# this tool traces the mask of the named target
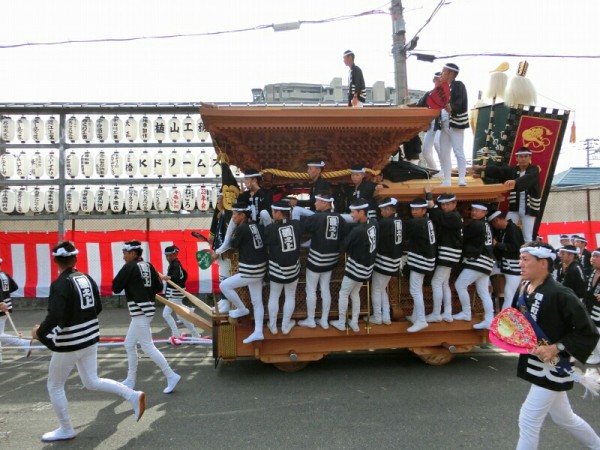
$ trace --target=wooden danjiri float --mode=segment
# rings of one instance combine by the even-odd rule
[[[375,107],[354,108],[321,106],[276,107],[270,106],[222,106],[202,104],[200,113],[217,151],[226,156],[229,163],[242,168],[256,168],[266,173],[275,173],[273,184],[300,185],[306,181],[306,161],[317,158],[326,162],[323,175],[332,185],[349,182],[350,166],[359,162],[376,173],[389,163],[390,156],[398,151],[400,145],[425,130],[439,112],[425,108]],[[449,363],[456,353],[469,352],[474,346],[487,343],[487,330],[476,330],[471,326],[483,319],[481,302],[473,296],[472,302],[473,322],[433,323],[418,333],[407,333],[410,323],[404,317],[412,312],[412,300],[408,291],[408,275],[400,273],[389,282],[388,290],[392,311],[392,325],[372,325],[363,320],[370,315],[370,286],[366,282],[361,289],[361,318],[359,332],[341,332],[331,326],[328,330],[294,327],[288,335],[272,335],[265,326],[263,340],[244,345],[242,339],[254,331],[253,314],[231,321],[227,315],[211,314],[212,322],[204,321],[198,325],[213,332],[213,352],[215,359],[230,362],[238,358],[247,357],[273,364],[283,371],[295,371],[334,352],[386,349],[409,349],[430,365],[439,365]],[[451,188],[440,187],[438,179],[430,181],[434,197],[451,189],[460,203],[473,201],[495,203],[503,201],[507,188],[502,184],[484,184],[482,180],[467,177],[468,187],[457,187],[455,178]],[[417,196],[424,196],[424,187],[428,180],[421,179],[395,183],[384,181],[386,188],[378,192],[378,197],[395,197],[404,205]],[[337,296],[344,270],[342,261],[332,275],[331,288],[332,301],[330,319],[337,318]],[[304,269],[301,274],[296,294],[295,319],[306,317]],[[429,276],[424,283],[426,313],[430,313],[432,305]],[[231,250],[224,255],[232,259],[233,271],[237,266],[237,254]],[[247,289],[238,291],[250,310],[251,305]],[[268,285],[262,297],[267,311]],[[460,311],[460,304],[455,297],[453,310]],[[320,312],[320,298],[316,308]],[[304,268],[305,252],[301,261]],[[211,312],[205,305],[204,311]]]

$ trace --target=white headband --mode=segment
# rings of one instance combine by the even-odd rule
[[[560,251],[573,254],[579,254],[579,249],[575,249],[573,250],[562,247],[558,249]]]
[[[351,169],[351,173],[365,173],[365,169],[363,168],[361,169]]]
[[[367,209],[369,208],[369,204],[361,204],[363,205],[358,205],[354,206],[352,205],[349,207],[351,211],[352,210],[358,210]]]
[[[323,168],[325,166],[325,162],[323,161],[320,162],[308,163],[307,162],[307,166],[310,167],[318,167]]]
[[[122,250],[125,251],[131,251],[136,249],[140,249],[142,248],[141,245],[135,245],[123,244]]]
[[[473,204],[472,203],[471,208],[479,209],[480,210],[486,211],[489,209],[485,206],[480,204]]]
[[[596,250],[590,253],[595,256],[600,256],[600,251],[598,250]],[[1,259],[0,261],[1,263]]]
[[[528,150],[520,150],[515,153],[515,156],[520,155],[532,155],[532,152]]]
[[[245,176],[243,177],[248,178],[254,178],[261,177],[263,176],[259,173],[248,173],[243,175]]]
[[[501,215],[503,213],[500,211],[496,211],[490,215],[487,220],[490,222],[496,218],[497,217]]]
[[[319,200],[324,202],[333,203],[334,201],[334,199],[332,198],[328,198],[322,197],[318,195],[315,195],[315,200]]]
[[[443,199],[438,196],[437,201],[440,204],[448,203],[451,202],[456,201],[456,196],[454,196],[450,198],[445,198]]]
[[[287,211],[291,211],[291,207],[287,206],[289,207],[276,206],[272,205],[271,208],[271,209],[276,210]]]
[[[77,255],[80,252],[76,249],[71,252],[66,251],[64,247],[62,247],[57,250],[52,252],[53,257],[54,256],[61,257],[68,257]]]
[[[520,253],[526,252],[538,258],[545,259],[549,258],[553,260],[557,259],[556,258],[556,254],[550,249],[545,247],[524,247],[520,249]]]
[[[379,208],[382,208],[390,206],[395,206],[397,203],[397,199],[395,198],[389,198],[391,199],[387,202],[383,203],[379,205]]]
[[[428,204],[426,200],[424,203],[411,203],[410,206],[412,208],[428,208]]]
[[[233,211],[242,212],[246,211],[250,211],[253,209],[249,206],[248,206],[244,208],[239,207],[241,208],[232,207],[231,210]]]

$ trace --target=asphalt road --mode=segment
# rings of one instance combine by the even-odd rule
[[[220,364],[215,370],[210,347],[161,345],[161,349],[173,368],[184,377],[173,394],[161,394],[167,382],[149,358],[141,358],[137,387],[147,393],[147,411],[136,425],[128,403],[109,395],[85,390],[75,371],[67,382],[67,395],[77,437],[72,441],[49,444],[40,443],[40,435],[57,427],[45,385],[50,351],[37,349],[28,360],[15,350],[4,349],[4,363],[0,364],[0,449],[43,449],[50,448],[83,449],[339,449],[387,448],[404,449],[515,449],[518,433],[518,412],[530,385],[516,378],[516,357],[487,348],[457,356],[451,364],[439,367],[428,366],[408,351],[366,352],[331,355],[297,373],[285,373],[255,360],[240,360],[228,365]],[[99,371],[101,376],[121,380],[126,376],[126,359],[123,346],[99,349]],[[576,441],[547,419],[543,429],[540,449],[581,448]],[[124,336],[129,321],[126,309],[112,309],[101,313],[102,336]],[[575,411],[600,430],[599,400],[581,399],[582,390],[578,386],[569,394]],[[17,311],[13,316],[18,327],[27,330],[44,316],[44,311]],[[168,333],[161,316],[157,314],[153,323],[156,337],[166,337]]]

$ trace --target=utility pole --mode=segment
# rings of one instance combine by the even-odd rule
[[[600,153],[600,140],[596,138],[588,138],[583,141],[584,145],[584,149],[586,152],[586,167],[591,167],[590,162],[591,159],[598,160],[597,154]],[[594,158],[590,156],[595,155]]]
[[[406,47],[405,22],[403,16],[403,9],[401,0],[392,0],[392,4],[390,9],[392,18],[393,32],[393,50],[395,74],[396,100],[396,105],[400,106],[405,104],[408,96],[406,62]]]

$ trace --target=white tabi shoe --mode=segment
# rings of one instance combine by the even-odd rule
[[[271,333],[271,334],[276,335],[278,334],[278,331],[276,323],[273,323],[269,322],[268,327]]]
[[[245,339],[243,341],[244,344],[248,344],[252,342],[264,340],[264,336],[262,332],[260,331],[256,331],[253,333]]]
[[[168,394],[174,391],[175,388],[178,383],[181,379],[181,376],[175,373],[174,374],[168,377],[167,380],[167,386],[163,391],[163,393]]]
[[[231,308],[231,304],[228,300],[224,299],[220,299],[217,305],[219,310],[219,314],[225,314],[229,312]],[[213,307],[210,309],[214,312],[215,312],[215,308]]]
[[[386,325],[391,325],[392,323],[391,318],[388,316],[383,316],[382,321],[383,324]]]
[[[136,422],[140,420],[144,413],[145,409],[145,393],[141,391],[135,391],[131,396],[129,400],[131,404],[133,409]]]
[[[488,329],[489,331],[491,324],[492,320],[486,320],[474,325],[473,326],[474,329]]]
[[[298,325],[302,327],[315,328],[316,328],[317,325],[314,319],[310,318],[308,318],[298,321]]]
[[[350,321],[348,324],[350,328],[354,332],[356,333],[360,331],[360,329],[358,323],[359,322]]]
[[[282,325],[282,333],[285,335],[289,334],[292,329],[296,325],[296,321],[295,320],[291,320],[288,322],[283,322]]]
[[[229,317],[234,318],[239,318],[247,315],[250,313],[249,309],[245,308],[241,309],[238,309],[229,311]]]
[[[463,312],[462,312],[452,316],[453,320],[467,321],[471,321],[471,315]]]
[[[49,442],[73,439],[76,435],[76,431],[72,428],[68,429],[64,429],[62,427],[50,432],[44,433],[41,439],[43,443],[44,442]]]
[[[453,322],[453,316],[450,314],[442,314],[442,320],[449,323]]]
[[[441,322],[442,321],[442,317],[440,314],[436,314],[432,313],[425,317],[426,322],[433,323]]]
[[[329,329],[329,325],[328,320],[327,318],[322,318],[317,321],[319,326],[321,326],[322,329],[327,330]]]
[[[371,324],[377,325],[381,325],[383,321],[382,322],[382,318],[378,317],[374,316],[376,315],[370,315],[372,316],[365,317],[365,319],[364,320],[369,322]]]
[[[346,331],[346,324],[344,321],[338,320],[334,320],[329,322],[329,324],[335,328],[341,331]]]
[[[421,321],[416,321],[412,326],[407,329],[408,332],[412,333],[420,331],[428,327],[428,323],[426,321],[420,320]]]

